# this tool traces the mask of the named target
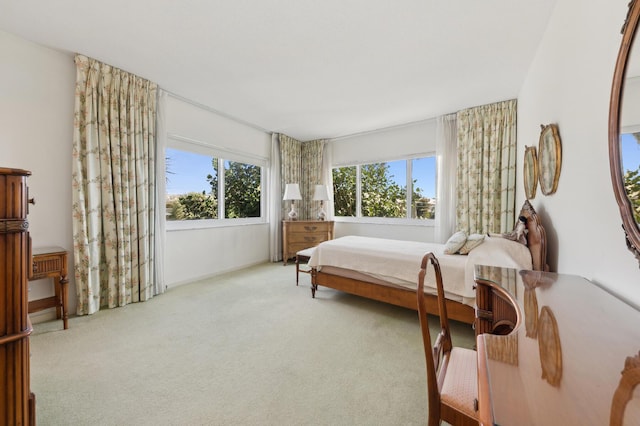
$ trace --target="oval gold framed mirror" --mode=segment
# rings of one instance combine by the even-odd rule
[[[640,161],[633,160],[632,148],[640,148],[640,42],[634,44],[638,28],[638,22],[640,15],[640,1],[632,0],[629,5],[628,13],[622,29],[622,40],[615,68],[610,103],[609,126],[609,149],[611,178],[615,196],[620,212],[627,245],[640,262],[640,229],[638,225],[640,216],[634,212],[640,213]],[[634,103],[638,104],[637,108]]]

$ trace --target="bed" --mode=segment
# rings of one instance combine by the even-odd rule
[[[321,243],[314,250],[308,263],[311,268],[311,291],[314,299],[319,285],[367,298],[417,310],[415,294],[420,263],[425,253],[433,252],[439,260],[444,282],[448,316],[452,319],[473,324],[475,300],[473,273],[474,265],[478,264],[548,271],[546,260],[546,232],[530,202],[526,200],[518,216],[526,228],[524,244],[496,235],[486,236],[481,244],[465,255],[444,253],[445,244],[426,243],[353,236],[343,237]],[[425,285],[427,296],[427,311],[438,313],[436,294],[433,277],[427,276]]]

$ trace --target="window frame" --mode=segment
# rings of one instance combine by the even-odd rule
[[[437,157],[436,152],[432,152],[418,153],[405,156],[398,158],[374,159],[363,161],[334,164],[331,168],[331,172],[333,175],[333,169],[347,167],[356,167],[356,216],[338,216],[334,214],[334,221],[337,222],[367,224],[415,226],[415,225],[428,226],[435,226],[436,219],[423,219],[407,217],[398,218],[376,217],[368,217],[362,216],[362,211],[361,207],[362,195],[361,166],[370,164],[381,163],[387,163],[399,161],[405,161],[406,169],[406,188],[412,188],[413,159],[417,159],[433,157],[436,161],[435,186],[436,191],[435,198],[437,204],[438,196],[438,178]],[[411,199],[413,191],[406,190],[406,205],[411,207]],[[411,215],[411,208],[407,207],[407,215]]]
[[[163,154],[166,159],[166,149],[173,149],[197,154],[214,158],[218,160],[218,170],[224,171],[224,161],[230,161],[253,165],[261,168],[260,179],[260,216],[245,218],[225,218],[224,189],[224,172],[218,176],[218,199],[218,214],[218,218],[212,219],[170,220],[165,220],[166,231],[201,229],[262,224],[267,223],[267,176],[269,163],[267,158],[262,157],[213,145],[200,141],[175,135],[168,135],[166,145]],[[166,203],[167,190],[164,195]],[[162,178],[166,179],[166,172]]]

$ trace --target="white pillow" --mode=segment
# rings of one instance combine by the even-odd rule
[[[447,254],[455,254],[459,249],[463,247],[467,239],[467,235],[465,231],[458,231],[449,238],[445,244],[444,253]]]
[[[464,244],[459,250],[460,255],[465,255],[478,246],[483,242],[485,238],[485,234],[470,234]]]

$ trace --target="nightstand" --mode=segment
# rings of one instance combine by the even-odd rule
[[[55,295],[47,298],[29,301],[28,306],[28,312],[30,313],[53,307],[56,307],[56,317],[63,320],[63,328],[68,329],[67,285],[68,281],[67,276],[67,251],[59,247],[45,247],[41,248],[33,248],[31,263],[27,280],[32,281],[47,278],[54,278]]]

